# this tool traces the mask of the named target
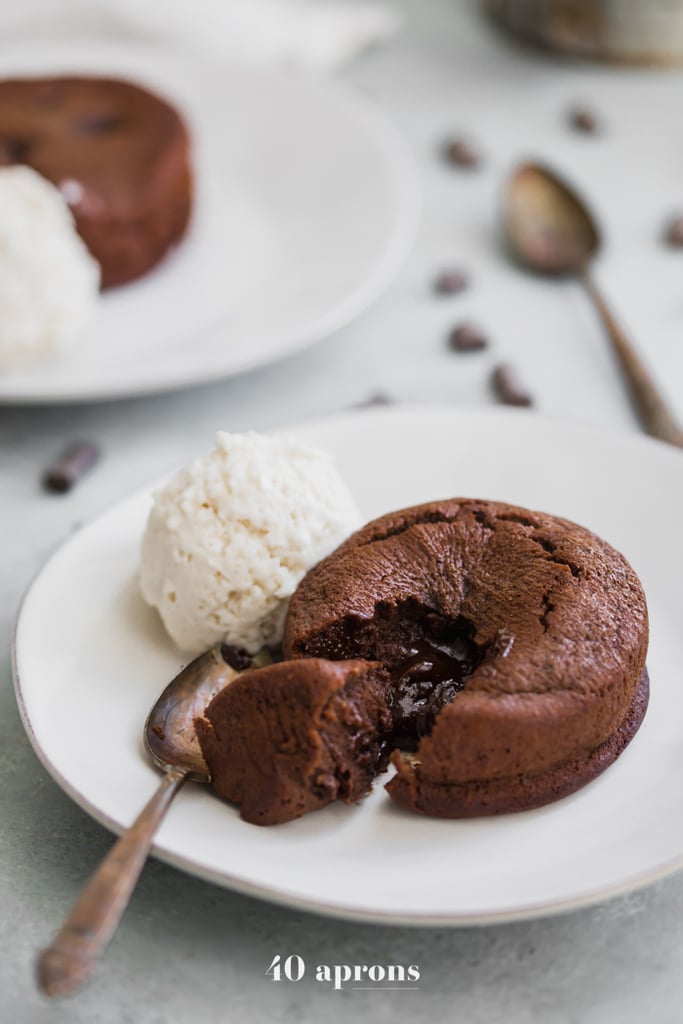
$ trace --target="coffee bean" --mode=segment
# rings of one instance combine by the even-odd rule
[[[600,126],[596,116],[591,110],[585,107],[573,107],[569,113],[569,122],[572,128],[585,134],[597,134]]]
[[[667,244],[673,247],[679,247],[683,246],[683,215],[675,215],[669,222],[666,228],[665,235],[665,240]]]
[[[436,279],[434,283],[434,291],[440,295],[452,295],[457,294],[463,291],[467,288],[469,283],[467,275],[464,272],[456,270],[442,272]]]
[[[491,380],[494,390],[502,403],[513,406],[526,407],[532,406],[533,402],[532,398],[520,382],[516,370],[509,364],[500,364],[494,368]]]
[[[480,154],[477,150],[468,140],[459,137],[448,140],[444,146],[444,155],[446,159],[451,165],[464,169],[468,169],[472,170],[476,169],[481,165],[482,159]]]
[[[46,489],[53,492],[61,493],[71,490],[76,484],[99,459],[100,453],[97,446],[89,442],[79,442],[71,445],[61,455],[45,472],[43,482]]]
[[[243,671],[249,668],[252,663],[252,657],[246,649],[227,643],[222,643],[220,648],[221,656],[226,663],[236,671]]]
[[[488,339],[477,326],[471,323],[465,322],[454,328],[449,337],[449,344],[452,349],[459,352],[470,352],[485,349],[488,345]]]
[[[385,393],[379,392],[375,392],[359,402],[354,404],[351,408],[360,409],[393,405],[395,400]]]

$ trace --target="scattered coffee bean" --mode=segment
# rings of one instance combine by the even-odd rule
[[[62,493],[71,490],[99,459],[99,449],[91,442],[80,442],[70,445],[55,462],[49,466],[44,475],[43,481],[46,489],[53,492]]]
[[[599,131],[599,123],[595,114],[589,108],[576,106],[569,111],[569,122],[572,128],[585,134],[597,134]]]
[[[469,281],[467,276],[464,272],[456,270],[442,272],[436,279],[434,283],[434,291],[440,295],[452,295],[457,294],[463,291],[468,287]]]
[[[452,349],[459,352],[470,352],[485,349],[488,345],[488,339],[476,325],[465,322],[454,328],[449,337],[449,344]]]
[[[673,247],[678,247],[683,246],[683,215],[675,215],[669,222],[666,228],[665,235],[665,240],[667,244]]]
[[[243,671],[249,668],[252,663],[252,657],[246,649],[226,643],[222,643],[220,648],[221,656],[228,665],[236,671]]]
[[[374,392],[366,398],[353,405],[352,408],[359,409],[386,406],[394,404],[394,399],[385,393],[381,392]]]
[[[532,398],[520,382],[516,370],[509,364],[500,364],[494,368],[492,376],[492,385],[501,402],[513,406],[528,407],[533,404]]]
[[[462,169],[476,169],[481,165],[482,159],[480,154],[477,150],[468,140],[459,137],[448,140],[445,144],[444,149],[444,156],[449,163]]]

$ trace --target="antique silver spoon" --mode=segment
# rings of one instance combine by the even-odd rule
[[[515,170],[508,182],[504,200],[504,228],[507,242],[513,255],[521,265],[543,274],[576,277],[583,285],[600,315],[623,373],[635,411],[644,430],[651,435],[678,447],[683,447],[683,433],[648,370],[612,314],[589,272],[590,263],[600,247],[600,235],[596,224],[583,202],[562,180],[544,166],[534,163],[524,163]]]
[[[247,668],[266,664],[272,659],[265,649],[252,659],[225,645],[217,645],[185,667],[165,689],[149,713],[143,732],[144,746],[164,775],[158,789],[133,823],[118,840],[87,883],[52,943],[39,954],[37,965],[38,984],[47,996],[65,995],[77,989],[89,976],[99,956],[111,939],[125,909],[147,858],[154,836],[174,796],[186,780],[208,783],[210,778],[195,732],[194,719],[201,716],[213,697]]]

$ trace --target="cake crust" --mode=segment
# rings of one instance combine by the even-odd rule
[[[603,743],[593,750],[538,773],[519,774],[510,778],[472,780],[466,783],[435,783],[422,777],[421,768],[395,749],[391,759],[397,771],[384,787],[394,800],[407,809],[442,818],[463,818],[495,815],[532,809],[561,799],[575,792],[596,778],[617,759],[636,734],[646,713],[649,697],[649,675],[644,672],[625,717],[612,735]]]

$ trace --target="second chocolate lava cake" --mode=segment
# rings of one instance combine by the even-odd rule
[[[101,267],[103,288],[134,280],[149,271],[183,237],[190,217],[192,194],[189,133],[182,118],[172,105],[143,87],[124,80],[86,76],[61,77],[0,79],[0,166],[25,163],[57,186],[70,206],[78,232]]]

